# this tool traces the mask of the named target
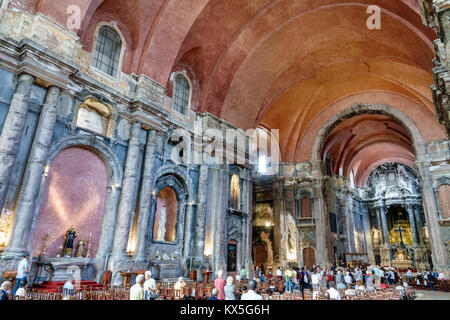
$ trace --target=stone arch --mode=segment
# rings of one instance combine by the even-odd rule
[[[311,153],[311,160],[313,164],[317,164],[321,159],[321,152],[327,137],[335,127],[345,120],[361,114],[379,114],[388,116],[399,122],[408,132],[412,141],[412,145],[417,159],[421,158],[425,155],[424,142],[423,137],[415,122],[402,111],[388,105],[382,104],[369,104],[355,103],[350,107],[335,114],[322,126],[314,140]],[[297,149],[296,154],[300,151]]]
[[[189,177],[188,173],[184,171],[178,167],[174,165],[168,164],[170,165],[165,165],[161,167],[154,173],[154,177],[153,181],[158,181],[162,176],[169,175],[173,175],[179,178],[180,182],[184,185],[187,195],[187,202],[195,201],[194,185],[191,178]]]
[[[50,149],[47,165],[52,161],[55,156],[63,150],[68,148],[77,146],[89,149],[101,157],[108,169],[110,182],[110,185],[114,185],[115,189],[121,187],[123,172],[122,167],[116,155],[109,146],[100,140],[89,136],[77,135],[73,135],[71,136],[67,136],[55,142]]]
[[[180,250],[185,258],[189,256],[193,245],[193,232],[194,206],[196,199],[195,189],[191,178],[189,177],[188,172],[173,164],[169,164],[161,167],[154,173],[153,180],[155,183],[153,192],[157,191],[158,185],[161,187],[160,181],[166,177],[173,177],[168,179],[170,179],[174,182],[172,186],[179,185],[179,194],[183,199],[179,198],[178,219],[176,232],[177,236],[176,241],[177,250]],[[154,216],[156,209],[155,201],[153,201],[151,211],[150,226],[153,226]],[[153,232],[153,228],[148,228],[149,232]],[[184,230],[180,229],[184,226]]]
[[[106,201],[106,206],[103,218],[102,229],[97,252],[97,258],[103,258],[111,251],[117,211],[118,200],[121,188],[123,173],[122,166],[112,149],[102,141],[91,136],[77,135],[71,135],[60,139],[52,144],[49,154],[47,165],[48,166],[55,156],[65,149],[72,147],[80,147],[88,149],[98,155],[103,161],[107,168],[109,176],[109,182]],[[45,177],[42,178],[38,202],[41,200],[45,185]],[[38,216],[39,208],[37,205],[35,216]]]

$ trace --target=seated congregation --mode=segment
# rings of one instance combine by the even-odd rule
[[[2,284],[0,292],[0,299],[5,300],[11,299],[16,300],[414,300],[416,295],[415,290],[437,290],[450,292],[450,280],[445,279],[445,275],[434,272],[416,273],[410,269],[404,270],[376,266],[360,267],[333,267],[329,269],[324,269],[319,266],[314,266],[310,269],[306,267],[298,268],[287,268],[283,271],[279,266],[274,276],[271,271],[264,274],[260,269],[256,268],[254,278],[247,277],[247,271],[243,268],[235,277],[229,276],[225,278],[222,270],[218,272],[216,278],[212,281],[194,281],[179,277],[177,281],[155,281],[150,271],[142,271],[136,276],[134,286],[129,283],[119,286],[114,286],[108,283],[108,278],[104,279],[104,283],[97,286],[87,285],[70,277],[63,286],[59,286],[52,293],[38,287],[27,287],[26,280],[22,280],[12,291],[13,283],[7,280]]]

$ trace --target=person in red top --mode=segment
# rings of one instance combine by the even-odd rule
[[[224,288],[226,284],[226,282],[223,278],[223,271],[221,270],[219,271],[218,272],[218,278],[216,278],[214,283],[215,287],[218,291],[218,299],[221,300],[225,300],[225,295]]]

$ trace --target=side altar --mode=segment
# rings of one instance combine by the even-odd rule
[[[72,276],[75,281],[80,280],[90,280],[95,279],[97,273],[96,262],[96,258],[77,258],[60,257],[56,258],[47,258],[33,259],[30,271],[31,281],[35,284],[41,283],[45,281],[65,281]]]

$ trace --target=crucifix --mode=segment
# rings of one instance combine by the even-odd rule
[[[394,231],[399,232],[401,243],[399,244],[403,247],[405,247],[405,245],[403,241],[402,232],[406,232],[407,231],[406,229],[402,229],[400,224],[399,226],[398,224],[398,229],[394,229]]]

